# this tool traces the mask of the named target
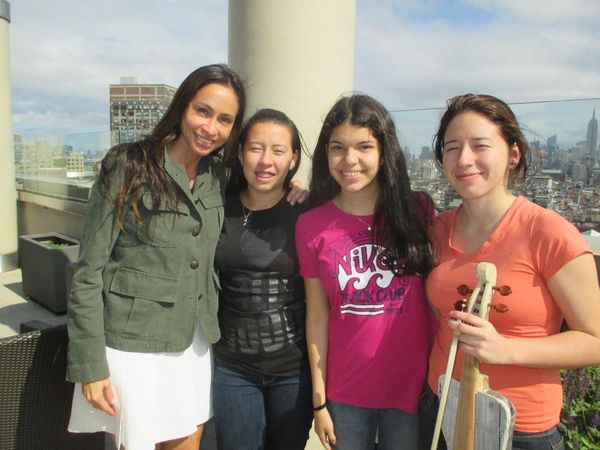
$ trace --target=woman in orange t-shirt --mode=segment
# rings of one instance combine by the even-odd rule
[[[460,207],[438,217],[431,228],[431,238],[438,257],[438,263],[427,279],[427,294],[438,315],[437,335],[431,352],[428,380],[429,388],[422,397],[422,448],[429,448],[437,409],[437,389],[439,376],[444,373],[454,329],[460,331],[460,344],[453,377],[459,380],[463,353],[475,356],[481,363],[481,372],[489,376],[490,387],[510,398],[517,411],[512,449],[564,449],[559,421],[563,397],[559,369],[600,364],[600,294],[594,260],[589,247],[576,228],[560,216],[508,191],[509,179],[525,178],[527,167],[528,144],[512,111],[504,102],[492,96],[467,94],[450,99],[434,141],[435,154],[450,183],[463,200]],[[483,261],[494,263],[498,271],[497,285],[509,285],[513,293],[500,301],[508,306],[506,314],[491,310],[488,321],[454,309],[454,302],[459,299],[455,288],[462,283],[472,287],[476,284],[476,265]],[[563,317],[569,326],[569,331],[560,332]]]

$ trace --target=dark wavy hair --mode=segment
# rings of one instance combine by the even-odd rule
[[[274,123],[286,127],[290,133],[292,151],[298,155],[297,161],[294,167],[289,170],[284,182],[286,188],[298,170],[300,165],[303,147],[300,133],[294,122],[285,114],[278,110],[265,108],[259,110],[246,121],[239,136],[237,148],[240,149],[245,145],[248,135],[253,126],[260,123]],[[236,151],[232,151],[228,156],[226,162],[226,166],[231,170],[227,190],[227,194],[236,195],[243,191],[247,188],[247,181],[244,176],[242,167]]]
[[[377,177],[380,193],[376,202],[374,222],[384,237],[386,246],[391,258],[389,265],[395,268],[400,264],[403,274],[425,274],[430,271],[434,263],[430,242],[426,230],[427,223],[432,212],[433,203],[427,194],[412,192],[408,176],[406,161],[398,139],[392,117],[382,104],[370,96],[356,94],[339,99],[326,116],[314,151],[310,183],[309,206],[314,207],[333,199],[340,191],[340,187],[329,172],[327,152],[327,146],[333,129],[346,122],[355,125],[368,128],[380,144],[381,152],[381,165]],[[382,237],[375,233],[374,238],[376,242]]]
[[[529,144],[522,131],[515,115],[508,105],[503,101],[491,95],[475,94],[468,93],[463,95],[455,96],[447,101],[447,107],[440,121],[440,125],[433,139],[433,145],[436,161],[441,168],[443,164],[443,156],[444,136],[451,121],[459,114],[471,111],[482,115],[497,126],[502,136],[509,148],[516,144],[520,151],[520,159],[516,166],[510,170],[509,177],[511,181],[520,181],[526,177],[530,152]]]
[[[245,90],[239,77],[225,65],[216,64],[201,67],[189,74],[177,90],[167,110],[150,135],[139,141],[131,144],[122,144],[114,147],[103,161],[99,177],[108,191],[110,176],[116,166],[118,156],[124,154],[127,161],[123,182],[114,201],[119,223],[122,228],[127,203],[130,202],[137,221],[142,222],[142,218],[139,212],[140,188],[144,185],[150,193],[155,210],[163,199],[172,207],[177,207],[175,189],[164,169],[164,146],[181,136],[181,122],[187,108],[199,89],[214,83],[231,87],[237,96],[239,109],[234,121],[229,138],[222,147],[216,150],[210,157],[218,157],[216,164],[221,172],[224,166],[218,162],[235,152],[237,137],[240,131],[245,109]],[[117,158],[107,157],[113,153],[117,154]]]

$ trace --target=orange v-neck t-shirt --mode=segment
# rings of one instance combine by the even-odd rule
[[[466,255],[452,247],[453,230],[459,208],[439,216],[431,226],[432,242],[439,255],[439,264],[429,275],[426,284],[428,298],[439,315],[436,336],[429,361],[428,383],[433,391],[437,393],[439,376],[444,374],[453,332],[447,324],[448,314],[454,307],[454,303],[461,298],[456,289],[458,285],[465,284],[472,289],[476,283],[476,267],[479,262],[491,262],[497,266],[497,286],[506,285],[511,286],[512,294],[504,297],[494,294],[492,302],[508,305],[508,313],[499,313],[492,309],[488,318],[499,333],[508,337],[542,337],[559,333],[562,315],[546,284],[567,262],[582,254],[591,252],[590,247],[575,227],[555,212],[536,205],[522,197],[517,197],[492,235],[472,254]],[[490,387],[508,397],[517,409],[515,430],[534,433],[546,430],[558,424],[563,398],[559,370],[538,369],[512,365],[493,365],[480,363],[481,373],[488,375]],[[458,351],[453,377],[459,380],[462,364],[462,351]]]

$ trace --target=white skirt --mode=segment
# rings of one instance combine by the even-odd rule
[[[111,383],[117,398],[117,415],[113,417],[90,406],[81,391],[81,384],[77,383],[74,390],[72,410],[68,429],[72,432],[92,432],[103,431],[114,434],[118,449],[122,444],[126,450],[153,450],[156,443],[188,436],[197,430],[197,426],[206,422],[212,417],[212,399],[211,395],[212,365],[211,349],[197,324],[193,344],[182,353],[145,353],[125,352],[106,347]]]

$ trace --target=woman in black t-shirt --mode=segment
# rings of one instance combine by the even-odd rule
[[[286,201],[287,185],[299,167],[301,152],[301,139],[295,124],[282,112],[264,108],[252,116],[242,130],[238,152],[229,163],[231,173],[225,210],[225,221],[217,249],[215,262],[220,274],[219,324],[222,336],[220,341],[214,345],[215,365],[213,399],[218,448],[222,450],[232,450],[244,448],[304,450],[312,420],[311,389],[305,338],[305,310],[303,282],[299,275],[294,240],[294,227],[301,208]]]

